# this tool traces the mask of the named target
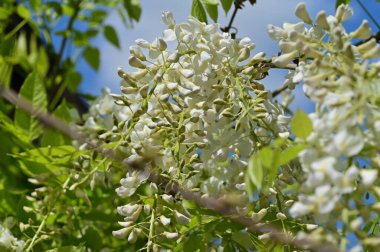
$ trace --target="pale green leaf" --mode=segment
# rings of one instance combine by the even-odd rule
[[[100,63],[100,53],[98,49],[93,47],[89,47],[86,47],[83,52],[83,56],[87,63],[96,71],[99,69]]]
[[[203,6],[200,0],[193,0],[191,12],[191,15],[195,17],[202,22],[208,23],[207,22],[207,16]]]
[[[47,104],[47,98],[45,89],[43,81],[40,75],[36,72],[32,72],[26,79],[23,84],[20,91],[20,96],[21,96],[31,102],[32,106],[46,112]],[[42,132],[42,127],[39,123],[37,119],[33,116],[19,108],[16,108],[15,117],[15,125],[23,130],[28,136],[31,141],[39,137]]]
[[[305,149],[305,146],[300,144],[297,145],[293,146],[292,146],[286,149],[281,153],[278,163],[279,166],[286,164],[292,160],[297,157],[300,152]]]
[[[17,10],[17,14],[21,17],[25,19],[29,19],[31,18],[31,14],[27,7],[23,6],[25,5],[19,4],[17,6],[16,12]]]
[[[313,128],[312,122],[306,113],[298,109],[291,123],[291,129],[293,134],[297,137],[302,139],[306,139],[311,133],[313,129]]]
[[[262,186],[263,176],[263,167],[260,159],[254,154],[250,159],[248,163],[248,171],[249,177],[255,187],[259,190],[261,190]]]
[[[119,48],[120,48],[120,45],[118,36],[114,28],[115,27],[109,26],[111,25],[106,25],[104,28],[104,35],[107,40],[116,47]]]
[[[214,22],[217,22],[218,16],[218,3],[216,0],[216,4],[210,4],[205,2],[211,2],[209,1],[204,1],[206,10],[208,14]]]

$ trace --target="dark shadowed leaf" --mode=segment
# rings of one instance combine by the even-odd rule
[[[100,53],[98,49],[93,47],[86,47],[83,52],[83,56],[87,63],[96,71],[99,69],[100,63]]]
[[[107,40],[116,47],[119,48],[120,48],[120,46],[118,36],[115,30],[112,26],[108,25],[107,24],[104,28],[104,35]]]

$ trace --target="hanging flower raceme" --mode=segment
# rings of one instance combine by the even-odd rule
[[[376,127],[380,114],[379,102],[380,68],[379,62],[372,60],[380,58],[380,47],[373,38],[359,45],[355,45],[352,40],[357,38],[368,39],[372,31],[365,20],[355,31],[348,33],[343,26],[343,22],[353,14],[352,9],[342,4],[338,9],[335,16],[326,16],[325,12],[319,12],[314,23],[309,17],[305,5],[302,3],[297,6],[296,14],[305,23],[287,24],[282,28],[270,26],[269,33],[279,44],[284,54],[274,59],[274,64],[285,64],[297,57],[300,63],[295,72],[300,76],[295,82],[304,81],[303,89],[305,93],[316,105],[315,112],[309,115],[313,125],[313,131],[306,140],[296,139],[308,146],[299,156],[305,178],[302,184],[298,200],[290,209],[290,214],[295,217],[313,213],[320,217],[319,221],[330,222],[326,214],[340,213],[342,208],[351,208],[348,202],[341,199],[343,195],[350,194],[360,199],[363,192],[368,190],[375,194],[375,190],[370,189],[377,179],[379,166],[379,148],[378,144],[379,128]],[[306,29],[305,24],[312,24],[312,28]],[[369,157],[364,162],[361,156]],[[359,212],[364,210],[358,207]]]
[[[133,233],[131,226],[152,214],[156,217],[160,217],[163,235],[174,239],[178,237],[178,232],[168,223],[175,222],[183,225],[191,221],[191,216],[181,204],[169,199],[165,193],[168,189],[159,184],[151,183],[148,190],[156,200],[163,200],[169,205],[165,210],[148,212],[141,211],[143,205],[136,195],[136,191],[148,181],[149,177],[157,174],[190,190],[197,191],[205,196],[219,197],[238,190],[243,195],[242,200],[246,202],[248,198],[244,189],[244,172],[249,158],[259,146],[269,143],[274,136],[288,135],[288,120],[284,120],[283,111],[278,105],[270,102],[268,93],[257,80],[266,71],[257,66],[265,60],[262,53],[255,55],[247,62],[255,46],[249,38],[233,39],[226,33],[220,33],[218,24],[207,25],[190,16],[186,23],[177,24],[170,12],[164,12],[163,21],[168,27],[163,33],[163,37],[158,37],[152,43],[142,39],[136,40],[136,44],[130,47],[129,65],[136,68],[136,72],[126,72],[119,68],[118,73],[123,80],[121,84],[121,95],[107,94],[93,105],[85,126],[93,130],[103,129],[107,131],[101,134],[103,140],[118,142],[118,150],[128,157],[123,162],[128,168],[127,176],[120,181],[121,186],[115,190],[119,196],[128,198],[128,204],[118,208],[118,212],[126,218],[121,224],[123,229],[113,232],[115,236],[122,238],[133,235],[133,243],[140,232]],[[105,110],[114,112],[113,117]],[[111,105],[111,96],[116,105]]]

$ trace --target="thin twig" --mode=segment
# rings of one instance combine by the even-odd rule
[[[337,247],[332,245],[322,245],[319,243],[314,241],[307,237],[298,240],[291,235],[283,232],[273,225],[266,223],[256,223],[253,219],[238,213],[235,206],[223,200],[210,197],[204,197],[199,194],[183,188],[176,182],[170,181],[153,171],[151,171],[150,181],[157,183],[171,183],[171,194],[181,194],[183,198],[193,202],[199,206],[210,210],[243,225],[249,230],[268,234],[270,238],[279,243],[288,245],[292,245],[301,249],[306,248],[314,251],[327,252],[335,252],[339,251]],[[113,160],[118,160],[122,157],[116,155],[113,150],[102,147],[102,143],[98,140],[79,133],[72,127],[54,116],[34,107],[30,102],[23,98],[18,96],[14,91],[0,86],[0,96],[34,116],[44,125],[58,130],[81,143],[91,143],[91,146],[95,146],[100,153]]]
[[[360,6],[365,12],[368,16],[374,23],[378,29],[379,30],[380,30],[380,26],[379,24],[369,11],[361,1],[362,0],[356,0]]]
[[[283,92],[288,89],[288,85],[283,85],[283,86],[277,89],[272,92],[272,97],[274,98]]]

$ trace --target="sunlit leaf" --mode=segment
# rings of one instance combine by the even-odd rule
[[[263,167],[261,161],[257,155],[252,155],[248,163],[248,174],[250,179],[254,185],[258,190],[261,190],[262,186],[263,176]]]
[[[278,164],[280,166],[286,164],[292,160],[297,157],[300,152],[305,149],[305,146],[300,144],[297,145],[293,146],[292,146],[282,151],[279,159]]]
[[[31,18],[31,14],[27,7],[25,5],[19,4],[17,6],[17,14],[21,17],[25,19],[29,19]]]
[[[295,136],[299,138],[306,139],[311,133],[313,129],[313,127],[312,122],[306,113],[298,109],[291,123],[291,128],[292,132]]]
[[[193,0],[191,12],[191,15],[195,17],[202,22],[208,23],[207,22],[207,16],[204,8],[200,0]]]
[[[205,4],[205,8],[206,8],[208,14],[214,22],[217,22],[218,16],[218,6],[216,5]]]

